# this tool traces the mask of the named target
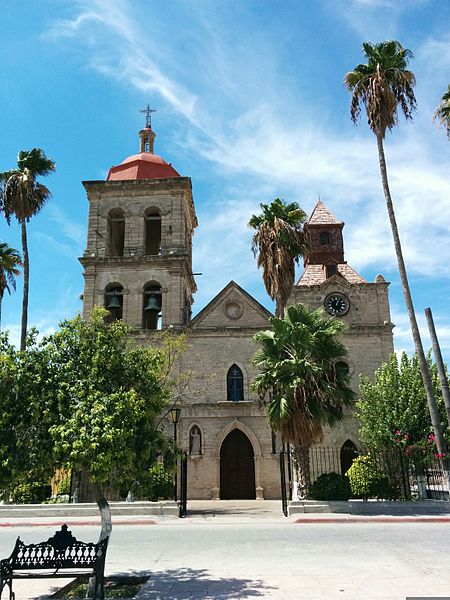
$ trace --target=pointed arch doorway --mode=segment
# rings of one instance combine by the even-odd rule
[[[253,447],[248,437],[239,429],[233,429],[226,437],[223,442],[220,451],[220,499],[256,499],[255,473],[255,460]]]

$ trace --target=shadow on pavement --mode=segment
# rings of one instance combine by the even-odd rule
[[[222,600],[237,598],[253,598],[266,596],[268,591],[276,589],[265,584],[261,580],[234,578],[214,578],[210,576],[208,570],[204,569],[179,568],[160,571],[144,572],[130,572],[126,574],[135,576],[147,574],[150,578],[137,595],[135,600],[158,599],[164,599],[183,600],[192,598]]]

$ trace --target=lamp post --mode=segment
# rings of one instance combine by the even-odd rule
[[[170,411],[172,421],[174,428],[174,442],[176,446],[177,440],[177,424],[179,423],[180,417],[181,409],[177,407],[173,407]],[[177,479],[178,461],[176,457],[176,466],[174,478],[174,500],[177,501]]]

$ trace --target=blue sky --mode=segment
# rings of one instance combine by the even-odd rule
[[[412,124],[404,122],[385,140],[389,174],[413,295],[426,347],[429,343],[422,311],[431,306],[445,355],[450,359],[450,141],[432,122],[433,111],[450,80],[450,3],[444,0],[36,0],[27,3],[7,2],[2,6],[0,171],[14,166],[18,150],[41,146],[56,163],[58,171],[44,181],[54,194],[50,203],[29,224],[31,279],[29,323],[45,333],[54,330],[60,320],[81,310],[82,269],[77,259],[85,247],[88,206],[81,180],[105,179],[109,168],[138,150],[138,131],[144,123],[139,110],[148,103],[157,108],[152,124],[157,134],[155,151],[173,164],[180,174],[191,177],[199,222],[194,239],[194,271],[201,272],[193,312],[197,312],[232,279],[271,309],[250,249],[251,232],[246,226],[249,216],[275,197],[297,202],[309,213],[319,196],[345,224],[346,261],[371,282],[379,271],[391,282],[390,295],[396,350],[413,350],[379,176],[375,141],[364,121],[356,128],[349,118],[349,95],[342,84],[343,75],[362,60],[361,43],[397,39],[416,54],[410,66],[416,75],[418,110]],[[18,340],[21,305],[21,281],[17,292],[4,298],[2,324]],[[0,238],[20,249],[19,228],[15,222],[10,227],[1,219]]]

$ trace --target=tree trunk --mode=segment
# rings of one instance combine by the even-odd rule
[[[440,347],[435,328],[431,310],[430,308],[426,308],[425,313],[432,343],[433,350],[441,384],[442,394],[446,410],[448,423],[450,427],[450,395],[448,381],[442,356]]]
[[[101,529],[99,539],[101,541],[108,537],[109,538],[111,534],[112,528],[111,513],[109,504],[103,493],[101,485],[97,483],[91,483],[97,505],[100,511],[101,519]],[[95,576],[90,577],[86,597],[93,598],[98,590],[99,583]]]
[[[384,152],[383,141],[381,135],[377,135],[377,142],[380,170],[384,194],[393,237],[399,272],[404,295],[417,357],[427,398],[428,406],[436,440],[437,449],[440,454],[445,455],[446,451],[446,447],[439,415],[434,395],[431,378],[426,359],[415,314],[404,261],[401,246],[393,205],[389,188],[386,164]],[[444,469],[450,485],[449,474],[447,460],[445,460]]]
[[[28,309],[29,283],[29,260],[27,238],[26,221],[23,217],[21,220],[22,243],[23,257],[23,276],[24,274],[23,293],[22,313],[21,326],[20,351],[24,351],[26,346],[27,323]]]
[[[286,304],[280,301],[281,300],[276,300],[275,312],[275,316],[280,319],[283,319],[285,315],[286,309]]]
[[[309,447],[304,445],[292,445],[292,456],[296,473],[297,485],[297,495],[299,500],[306,500],[311,481],[310,463],[309,456]]]

